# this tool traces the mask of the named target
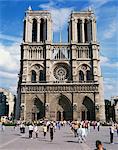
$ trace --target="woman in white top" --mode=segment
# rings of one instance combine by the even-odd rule
[[[35,124],[34,129],[35,135],[37,139],[38,137],[38,132],[39,132],[37,124]]]
[[[45,138],[47,131],[47,127],[45,123],[43,127],[44,138]]]

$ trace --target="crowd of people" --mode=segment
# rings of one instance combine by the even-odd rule
[[[20,129],[20,133],[22,134],[26,132],[26,126],[28,126],[29,137],[30,139],[37,138],[39,137],[40,129],[39,131],[39,127],[43,133],[44,138],[46,138],[48,132],[50,136],[50,140],[52,143],[54,136],[54,132],[56,132],[56,130],[61,130],[62,126],[63,127],[69,126],[71,131],[74,134],[72,135],[78,139],[78,143],[82,143],[86,142],[86,138],[89,133],[94,130],[97,130],[99,133],[101,124],[99,121],[87,121],[89,120],[81,121],[62,121],[54,121],[44,120],[39,123],[40,122],[34,122],[26,124],[25,122],[18,121],[14,127],[14,131],[17,127]],[[113,125],[109,127],[110,139],[110,143],[113,144],[114,144],[113,139],[115,130],[117,134],[118,137],[118,124],[111,124]],[[105,150],[103,147],[102,142],[98,140],[96,142],[96,146],[97,150]],[[1,131],[4,131],[5,129],[4,123],[0,123],[0,127]],[[100,149],[99,148],[100,146]]]

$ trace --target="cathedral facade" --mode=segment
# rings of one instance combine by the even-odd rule
[[[38,120],[44,118],[52,120],[97,120],[105,121],[105,112],[103,92],[103,80],[101,74],[100,64],[99,49],[99,44],[96,38],[96,21],[94,13],[91,11],[73,12],[70,14],[68,26],[68,43],[53,43],[52,22],[51,13],[48,11],[33,11],[29,8],[26,12],[24,20],[24,30],[23,41],[21,45],[21,51],[20,70],[18,86],[18,105],[20,105],[20,109],[17,113],[17,119],[19,116],[22,120],[29,121]]]

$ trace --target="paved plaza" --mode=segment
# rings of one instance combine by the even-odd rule
[[[62,127],[61,130],[58,130],[58,128],[54,134],[54,139],[51,143],[50,140],[49,132],[44,140],[43,136],[43,133],[40,128],[40,131],[39,136],[36,140],[35,135],[33,135],[33,139],[29,139],[28,136],[28,129],[26,126],[26,133],[22,135],[20,133],[18,127],[15,131],[13,127],[6,127],[4,132],[2,131],[0,131],[0,150],[67,150],[94,150],[95,148],[95,141],[97,140],[101,140],[103,143],[104,147],[108,150],[118,150],[118,138],[115,132],[114,137],[114,144],[109,144],[109,127],[101,127],[100,131],[98,133],[97,128],[95,131],[91,126],[91,132],[88,134],[86,143],[78,143],[78,139],[74,137],[74,136],[69,127],[67,125],[66,127]]]

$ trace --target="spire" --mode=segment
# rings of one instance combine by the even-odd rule
[[[30,12],[32,10],[31,6],[29,6],[28,9]]]

